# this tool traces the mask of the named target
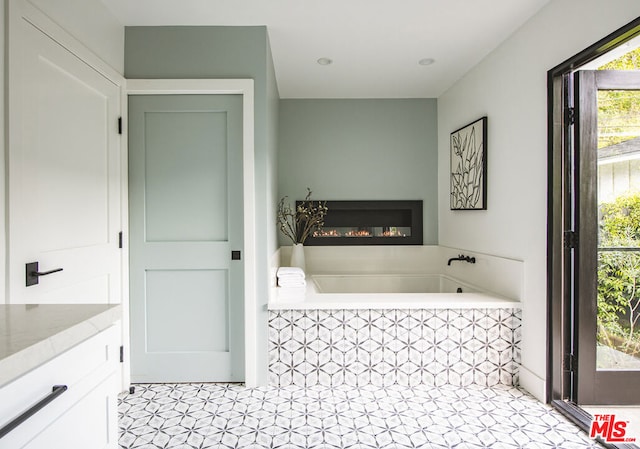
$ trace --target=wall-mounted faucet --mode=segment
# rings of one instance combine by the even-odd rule
[[[447,265],[450,266],[452,261],[465,261],[469,263],[475,264],[476,260],[475,257],[466,256],[462,255],[457,256],[459,257],[449,259]]]

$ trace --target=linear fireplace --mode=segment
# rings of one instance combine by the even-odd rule
[[[328,211],[326,216],[323,230],[315,233],[307,238],[304,245],[315,246],[346,245],[421,245],[423,241],[423,222],[422,201],[388,201],[326,201]]]

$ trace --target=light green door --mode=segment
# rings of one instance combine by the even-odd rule
[[[203,382],[244,380],[243,301],[243,262],[232,257],[232,252],[241,251],[243,246],[242,159],[242,95],[140,95],[129,97],[130,297],[131,371],[132,382]]]

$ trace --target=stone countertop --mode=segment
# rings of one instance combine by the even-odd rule
[[[19,305],[0,305],[0,387],[62,353],[81,342],[106,329],[121,318],[122,312],[120,304],[83,304]]]

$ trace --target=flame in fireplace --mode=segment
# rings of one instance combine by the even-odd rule
[[[313,233],[313,237],[341,237],[342,235],[340,232],[335,229],[326,230],[324,229],[320,231],[316,231]]]
[[[348,237],[369,237],[372,235],[371,231],[367,230],[354,230],[347,232],[345,235]]]

